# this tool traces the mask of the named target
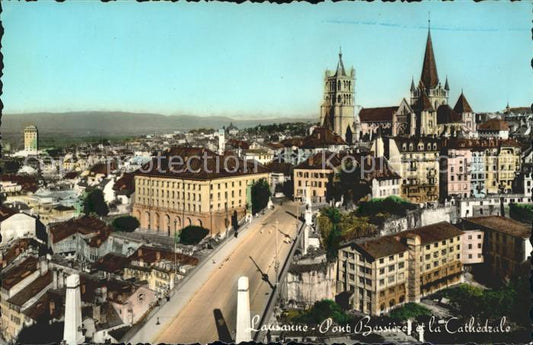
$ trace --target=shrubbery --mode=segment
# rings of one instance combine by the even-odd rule
[[[416,209],[416,205],[398,197],[394,196],[391,196],[384,199],[379,198],[370,200],[370,201],[360,203],[356,213],[358,216],[369,217],[369,221],[373,224],[382,224],[386,219],[392,215],[401,216],[405,216],[408,210]]]
[[[208,235],[209,231],[209,230],[199,226],[195,226],[191,225],[192,226],[188,226],[181,230],[180,237],[180,243],[188,245],[194,245],[199,243],[202,239]]]
[[[431,311],[425,307],[419,304],[415,303],[408,303],[400,307],[391,311],[389,316],[393,319],[400,320],[416,319],[423,316],[428,316],[432,315]]]
[[[113,229],[116,231],[132,232],[140,226],[140,224],[136,217],[130,216],[122,216],[124,217],[119,217],[113,220],[112,225]]]
[[[518,221],[526,223],[532,223],[533,221],[533,205],[527,204],[519,204],[511,203],[509,206],[509,213],[510,217]]]
[[[331,300],[326,299],[319,301],[315,302],[313,306],[308,310],[296,315],[292,315],[292,321],[299,323],[312,324],[318,324],[330,317],[335,323],[340,324],[346,324],[351,321],[351,317],[345,313],[342,309],[338,304]]]

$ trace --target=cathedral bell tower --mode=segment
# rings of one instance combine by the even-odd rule
[[[342,52],[339,50],[339,59],[335,73],[326,69],[324,79],[324,97],[321,109],[320,125],[331,130],[340,136],[350,144],[358,140],[359,134],[359,124],[355,117],[354,110],[355,71],[353,66],[347,74],[342,59]]]

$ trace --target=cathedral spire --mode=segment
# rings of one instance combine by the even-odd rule
[[[346,76],[344,65],[342,59],[342,49],[340,46],[339,51],[339,59],[337,67],[336,76]]]
[[[410,90],[412,92],[416,91],[415,90],[414,77],[412,77],[412,80]]]
[[[428,32],[425,52],[423,66],[421,76],[421,80],[426,88],[428,89],[437,87],[438,83],[438,76],[434,54],[433,50],[432,43],[430,28],[430,21],[428,18]]]
[[[445,85],[444,87],[446,91],[449,91],[449,85],[447,75],[446,78]]]

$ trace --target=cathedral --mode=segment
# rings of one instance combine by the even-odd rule
[[[349,144],[351,144],[359,140],[359,125],[354,109],[355,69],[352,67],[347,74],[342,59],[342,52],[339,52],[339,59],[335,73],[326,69],[324,80],[324,97],[320,113],[320,125],[338,134]]]
[[[409,100],[403,99],[398,106],[374,108],[363,108],[359,114],[361,133],[364,138],[371,137],[380,129],[384,135],[406,137],[415,136],[422,137],[431,136],[448,137],[453,136],[476,137],[475,115],[462,91],[453,109],[448,104],[450,88],[447,77],[443,86],[439,79],[430,28],[428,27],[427,37],[422,69],[419,82],[415,85],[414,78],[411,83]]]

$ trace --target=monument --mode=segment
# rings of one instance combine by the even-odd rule
[[[80,288],[80,278],[78,274],[72,274],[66,278],[66,292],[65,311],[65,315],[63,339],[67,345],[77,345],[84,342],[84,337],[82,331],[81,301]]]

